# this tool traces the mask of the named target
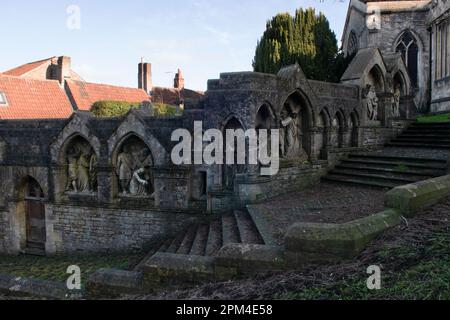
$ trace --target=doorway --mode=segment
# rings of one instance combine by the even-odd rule
[[[37,181],[31,178],[29,178],[26,184],[25,189],[24,204],[25,202],[26,231],[26,250],[27,250],[37,253],[45,253],[46,233],[45,208],[44,199],[45,197],[42,189]]]

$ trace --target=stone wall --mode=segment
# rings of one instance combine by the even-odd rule
[[[83,251],[104,251],[117,250],[115,251],[138,249],[155,240],[164,239],[183,230],[193,223],[198,221],[202,217],[194,213],[182,213],[154,210],[143,211],[137,210],[123,210],[87,207],[79,207],[63,205],[52,205],[48,204],[46,210],[48,228],[47,253],[53,253]]]

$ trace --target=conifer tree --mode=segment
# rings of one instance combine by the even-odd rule
[[[275,16],[267,22],[266,29],[262,37],[257,44],[253,66],[255,72],[271,73],[275,74],[283,67],[298,62],[308,78],[323,81],[338,82],[345,68],[342,57],[338,52],[338,47],[335,33],[331,29],[328,20],[322,13],[317,14],[314,8],[309,8],[305,10],[300,8],[296,11],[294,17],[287,13],[282,13]]]

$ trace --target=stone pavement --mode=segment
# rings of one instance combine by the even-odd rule
[[[284,236],[288,228],[293,224],[297,222],[328,223],[344,223],[374,214],[384,210],[384,192],[379,189],[367,187],[344,185],[323,182],[307,190],[281,196],[267,202],[254,206],[259,210],[262,217],[267,223],[277,244],[283,245],[284,241]]]

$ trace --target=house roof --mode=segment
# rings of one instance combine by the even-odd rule
[[[72,103],[77,110],[90,111],[93,104],[99,101],[120,101],[132,103],[150,102],[150,99],[147,93],[141,89],[123,87],[100,84],[89,83],[81,81],[67,80],[66,83],[66,89],[70,99],[71,99]]]
[[[27,79],[0,74],[0,92],[5,94],[7,102],[6,106],[0,106],[0,119],[51,119],[68,118],[73,112],[72,106],[64,91],[60,86],[58,81],[50,80],[39,80]]]
[[[204,93],[199,91],[195,91],[188,89],[182,89],[158,87],[153,87],[152,92],[152,103],[161,103],[173,105],[179,105],[183,101],[187,99],[198,99],[205,95]]]
[[[33,62],[22,65],[9,70],[4,72],[5,75],[15,76],[19,77],[24,75],[30,72],[51,61],[57,57],[52,57],[50,58]]]

